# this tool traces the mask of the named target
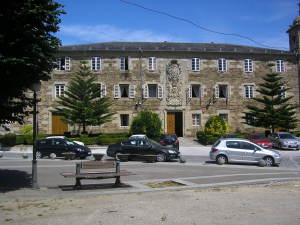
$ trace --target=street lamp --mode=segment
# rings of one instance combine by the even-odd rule
[[[39,188],[37,181],[37,169],[36,150],[36,146],[35,144],[37,132],[37,93],[40,89],[41,88],[41,84],[40,81],[37,82],[31,85],[30,89],[33,91],[33,150],[32,169],[32,188],[37,189]]]

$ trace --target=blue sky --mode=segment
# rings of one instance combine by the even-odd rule
[[[63,45],[82,44],[99,42],[122,41],[141,41],[160,42],[164,41],[173,42],[207,42],[237,44],[261,47],[265,47],[247,40],[232,36],[213,33],[200,29],[188,23],[134,6],[126,4],[119,0],[55,0],[64,5],[64,10],[68,13],[61,17],[62,21],[60,31],[56,34],[61,40]],[[212,30],[225,33],[234,33],[248,37],[264,45],[279,49],[288,49],[288,35],[286,32],[293,20],[298,14],[298,0],[216,0],[212,1],[202,0],[128,0],[128,1],[182,18],[186,19],[198,25],[206,28]]]

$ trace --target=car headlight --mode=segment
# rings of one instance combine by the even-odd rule
[[[172,150],[169,150],[167,151],[171,154],[176,154],[176,151]]]

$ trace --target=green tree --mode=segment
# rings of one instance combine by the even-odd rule
[[[135,119],[133,121],[130,128],[130,133],[135,134],[145,134],[150,138],[154,138],[159,136],[161,132],[162,123],[160,119],[158,114],[148,111],[143,111],[139,112]]]
[[[248,110],[243,118],[246,124],[256,127],[262,127],[267,129],[271,129],[274,133],[275,128],[294,129],[296,125],[297,120],[295,114],[295,109],[299,106],[289,104],[289,100],[294,96],[286,97],[285,92],[291,88],[286,88],[286,84],[282,80],[278,73],[268,73],[263,77],[264,83],[259,84],[259,88],[257,90],[261,95],[261,96],[253,98],[255,105],[248,105],[247,108]]]
[[[207,121],[205,125],[205,126],[204,130],[205,134],[210,135],[220,135],[227,134],[228,132],[228,126],[227,122],[223,120],[220,116],[210,116]]]
[[[11,0],[6,2],[0,8],[0,72],[1,76],[0,89],[0,125],[4,126],[4,124],[14,122],[22,123],[24,116],[28,115],[26,108],[32,105],[32,99],[25,95],[26,90],[34,83],[43,80],[49,79],[49,74],[53,68],[54,56],[60,44],[59,39],[53,36],[59,29],[58,25],[61,21],[59,16],[65,12],[59,8],[63,6],[51,0]]]
[[[71,125],[77,124],[80,127],[82,127],[82,132],[86,134],[86,126],[93,125],[100,125],[105,123],[111,121],[111,117],[114,113],[110,113],[109,107],[111,106],[111,102],[109,98],[105,96],[99,84],[95,83],[96,79],[92,74],[90,69],[85,62],[81,62],[81,65],[78,72],[76,73],[75,77],[71,80],[67,90],[65,91],[63,96],[60,96],[58,102],[60,106],[55,108],[53,112],[59,115],[63,116],[63,120],[67,123]]]

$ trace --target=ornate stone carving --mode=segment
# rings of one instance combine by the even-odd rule
[[[173,60],[168,64],[166,69],[167,75],[167,101],[167,105],[179,106],[182,105],[182,81],[181,70],[180,65],[176,62],[178,61]]]

